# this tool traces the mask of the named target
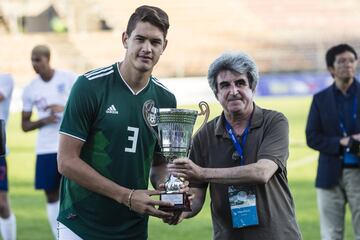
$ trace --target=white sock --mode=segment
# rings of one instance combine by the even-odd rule
[[[4,219],[0,217],[0,231],[3,239],[6,240],[16,240],[16,218],[14,214],[12,214],[6,219]]]
[[[57,219],[59,211],[59,201],[58,201],[51,203],[47,203],[47,209],[48,221],[50,225],[51,230],[54,236],[54,239],[58,238],[57,237],[57,228],[58,224]]]

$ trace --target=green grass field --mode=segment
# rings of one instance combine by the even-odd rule
[[[320,239],[319,228],[319,218],[317,210],[314,183],[317,163],[316,158],[317,154],[306,146],[304,132],[306,119],[311,99],[310,97],[288,97],[286,98],[260,98],[255,100],[257,104],[265,108],[274,109],[283,112],[289,120],[290,126],[290,156],[288,162],[288,177],[290,186],[295,202],[297,218],[301,228],[304,239],[309,240]],[[42,191],[35,191],[33,187],[34,171],[35,167],[34,162],[35,157],[34,152],[35,136],[36,132],[28,133],[23,133],[20,128],[20,114],[11,114],[8,125],[8,144],[10,151],[8,158],[10,189],[10,196],[12,208],[17,217],[18,233],[18,239],[35,240],[48,239],[52,239],[46,216],[45,207],[45,197]],[[207,197],[207,201],[199,215],[192,219],[184,221],[177,226],[170,226],[163,224],[159,219],[151,218],[149,226],[149,239],[158,240],[166,240],[170,239],[177,240],[183,239],[194,240],[203,240],[211,239],[212,232],[211,219],[209,207],[209,197]],[[349,210],[347,211],[346,228],[346,239],[353,239]],[[210,106],[212,118],[220,113],[221,109],[219,105],[214,104]],[[197,106],[180,106],[180,108],[197,109]]]

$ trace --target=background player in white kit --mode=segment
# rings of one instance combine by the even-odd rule
[[[39,129],[36,147],[36,162],[35,189],[44,189],[47,200],[47,209],[48,219],[52,232],[56,239],[57,227],[57,217],[59,209],[59,193],[60,175],[57,169],[57,161],[58,133],[63,111],[71,88],[77,76],[72,73],[53,69],[50,65],[50,50],[47,46],[41,45],[34,47],[31,53],[31,59],[34,70],[38,74],[24,90],[23,95],[22,128],[24,132]],[[32,113],[34,106],[37,110],[38,120],[31,120]]]
[[[0,231],[1,235],[4,240],[16,240],[16,219],[14,214],[10,211],[10,207],[8,198],[7,194],[8,188],[7,169],[6,160],[5,156],[0,156]],[[0,119],[7,121],[9,114],[10,103],[14,84],[14,82],[10,74],[0,74]]]

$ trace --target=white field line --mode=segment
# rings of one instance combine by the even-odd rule
[[[308,156],[304,158],[296,160],[289,162],[287,168],[290,169],[295,169],[311,163],[315,161],[316,159],[317,161],[317,156],[315,155],[310,155],[312,156]]]

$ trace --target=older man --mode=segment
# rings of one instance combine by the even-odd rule
[[[177,176],[189,179],[195,197],[192,205],[193,211],[182,213],[179,220],[175,219],[166,219],[167,223],[174,224],[185,218],[190,218],[196,215],[202,208],[206,194],[206,189],[210,184],[211,208],[213,227],[213,238],[218,240],[223,239],[258,239],[277,240],[302,239],[295,216],[293,200],[288,185],[287,178],[286,163],[288,156],[288,122],[284,115],[275,111],[263,109],[257,106],[253,100],[256,87],[259,77],[257,67],[253,60],[245,54],[226,53],[222,55],[211,64],[208,74],[209,84],[223,109],[223,113],[211,121],[195,136],[189,159],[185,158],[175,160],[169,169]]]

